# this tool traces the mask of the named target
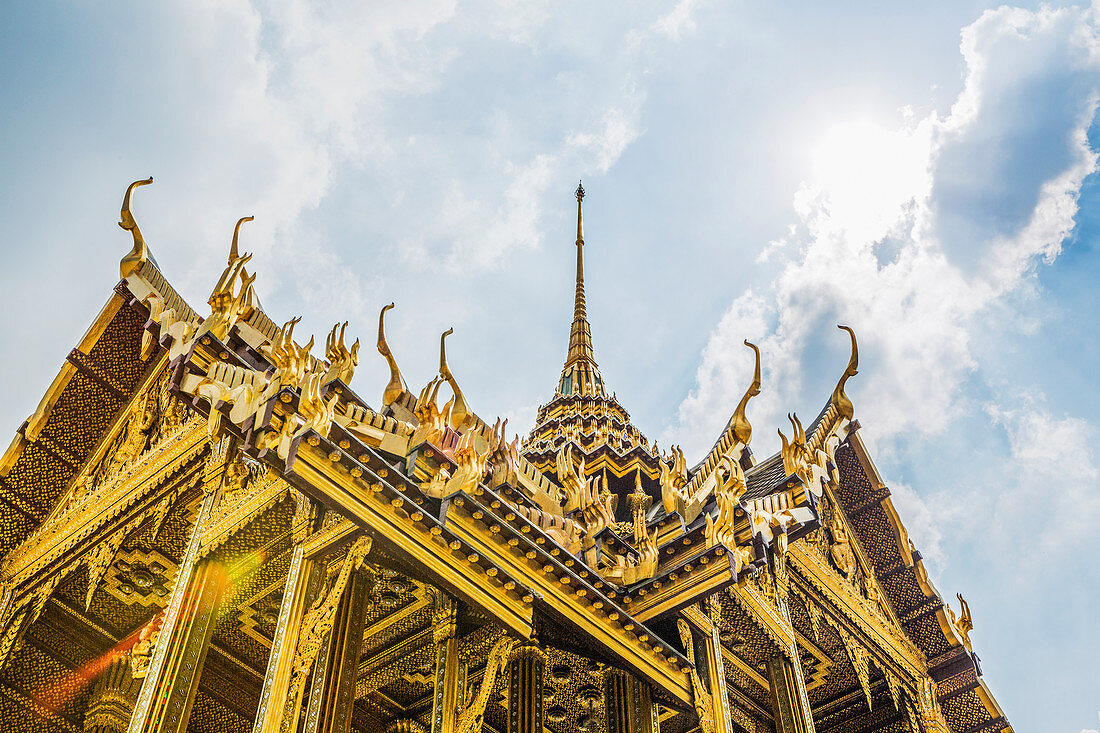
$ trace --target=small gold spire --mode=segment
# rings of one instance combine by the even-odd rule
[[[760,394],[761,382],[761,368],[760,353],[758,347],[745,339],[744,344],[755,352],[755,365],[753,381],[737,406],[733,415],[730,420],[729,428],[740,443],[747,446],[751,440],[752,428],[746,416],[746,408],[750,399]]]
[[[131,202],[134,189],[140,186],[151,184],[154,179],[150,176],[149,178],[132,182],[126,190],[121,209],[119,225],[122,229],[131,232],[133,239],[133,249],[120,261],[120,269],[121,277],[124,278],[140,269],[141,265],[149,258],[146,244],[131,211]]]
[[[243,223],[254,221],[254,216],[247,216],[239,219],[235,226],[233,235],[227,264],[231,265],[240,257],[238,249],[239,233]]]
[[[382,308],[379,315],[377,342],[377,351],[385,358],[390,370],[390,379],[383,393],[383,407],[387,407],[397,401],[407,390],[396,361],[388,345],[385,334],[384,322],[385,313],[396,305],[392,302]]]
[[[854,416],[854,405],[844,392],[845,384],[849,378],[858,374],[858,347],[854,330],[844,325],[837,325],[838,329],[847,331],[851,340],[851,352],[849,362],[832,394],[830,402],[836,407],[839,415],[844,418],[851,420]]]
[[[652,499],[644,490],[641,479],[641,469],[639,466],[635,471],[634,484],[634,490],[628,497],[629,506],[633,515],[633,538],[636,545],[644,542],[647,537],[647,529],[645,519],[645,515],[652,503]]]

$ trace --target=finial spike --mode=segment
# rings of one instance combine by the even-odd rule
[[[847,380],[858,373],[858,346],[854,330],[847,326],[838,324],[838,329],[848,332],[851,343],[851,349],[850,358],[847,366],[832,394],[830,401],[836,408],[840,416],[850,420],[854,418],[854,407],[844,390]]]
[[[138,187],[151,184],[153,180],[152,175],[146,179],[134,181],[127,187],[121,209],[119,225],[122,229],[131,232],[133,239],[133,248],[120,262],[120,269],[121,277],[124,278],[140,269],[142,263],[146,261],[148,257],[146,244],[131,211],[131,203],[133,191]]]
[[[585,190],[579,181],[578,187],[574,193],[578,203],[577,232],[577,237],[576,244],[581,247],[584,243],[583,230],[582,203],[585,194]]]
[[[392,302],[382,308],[379,315],[377,339],[377,350],[387,362],[390,372],[390,379],[383,393],[383,407],[387,407],[397,401],[407,390],[396,361],[389,347],[386,339],[384,321],[386,312],[396,306]]]
[[[254,221],[254,216],[245,216],[238,220],[235,226],[233,235],[227,264],[231,265],[240,257],[238,249],[239,233],[243,223]]]

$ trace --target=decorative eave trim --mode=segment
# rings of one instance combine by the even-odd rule
[[[886,513],[895,536],[898,550],[906,565],[912,566],[914,561],[909,546],[909,539],[907,531],[890,498],[887,496],[876,502]],[[886,487],[862,440],[858,431],[850,431],[846,441],[851,448],[860,465],[865,476],[876,490],[885,489]],[[929,587],[926,592],[935,590]]]
[[[733,587],[732,596],[737,602],[756,622],[769,638],[784,655],[790,658],[793,649],[797,649],[797,641],[794,628],[787,621],[760,593],[753,584],[746,584],[742,587]]]
[[[908,675],[915,680],[928,674],[927,663],[922,652],[906,637],[902,630],[878,619],[869,603],[845,585],[823,559],[815,556],[814,551],[798,544],[793,544],[788,551],[793,567],[819,592],[823,594],[837,611],[865,635],[888,657],[903,667]]]
[[[6,477],[28,444],[36,441],[48,421],[54,407],[60,398],[72,377],[77,372],[75,365],[66,359],[45,394],[32,414],[17,431],[12,441],[0,460],[0,478]],[[107,328],[127,299],[116,290],[105,304],[76,347],[82,354],[88,354],[105,332]]]
[[[894,532],[898,550],[905,563],[913,569],[913,576],[919,588],[929,600],[936,600],[925,611],[917,616],[933,615],[941,632],[950,646],[965,649],[948,619],[942,597],[929,578],[918,558],[914,558],[910,549],[907,531],[890,498],[886,497],[878,504],[885,512],[889,525]],[[877,490],[884,487],[881,477],[870,456],[858,432],[851,431],[847,440],[866,477]],[[979,696],[983,705],[992,717],[1004,719],[999,706],[983,682]],[[903,624],[908,625],[918,618],[910,613],[904,617]],[[1011,730],[1010,724],[1006,730]]]
[[[97,530],[161,486],[181,470],[208,445],[203,421],[192,421],[147,454],[128,471],[124,472],[106,484],[74,510],[74,514],[61,525],[44,524],[22,544],[6,556],[0,569],[0,579],[17,584],[21,584],[77,547]]]
[[[167,362],[164,354],[151,362],[129,396],[124,394],[119,398],[122,404],[103,432],[93,448],[68,482],[66,488],[62,493],[59,502],[42,523],[42,527],[49,526],[56,518],[73,487],[98,466],[125,426],[130,415],[130,410],[125,408],[132,404],[135,396],[144,394],[162,374]],[[141,463],[139,462],[122,473],[128,475],[133,474]],[[115,480],[124,480],[124,476],[120,474]],[[125,286],[120,284],[120,290],[125,291]],[[154,451],[149,451],[145,457],[151,455]],[[167,445],[165,440],[160,447]]]
[[[200,559],[208,555],[257,518],[267,509],[284,499],[289,491],[289,486],[279,478],[269,474],[260,484],[255,491],[230,507],[217,507],[212,517],[203,528],[199,542],[198,556]]]

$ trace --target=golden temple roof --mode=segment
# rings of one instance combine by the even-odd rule
[[[319,633],[324,619],[341,618],[342,639],[354,639],[345,712],[349,730],[418,731],[433,711],[438,679],[452,679],[454,700],[468,659],[487,664],[519,641],[542,649],[552,686],[532,688],[531,705],[546,703],[550,732],[588,728],[557,702],[567,698],[598,705],[608,670],[644,681],[662,730],[771,730],[782,724],[772,690],[800,689],[804,719],[831,730],[1012,731],[984,682],[968,636],[974,625],[965,601],[957,619],[930,581],[862,441],[845,385],[859,365],[854,332],[850,360],[827,405],[806,429],[794,414],[780,454],[753,463],[746,405],[761,389],[759,351],[752,381],[712,450],[691,470],[676,447],[667,458],[641,434],[599,376],[584,302],[582,188],[578,187],[577,290],[568,353],[561,381],[520,451],[499,420],[491,426],[473,413],[449,368],[441,335],[439,373],[416,397],[408,390],[386,341],[381,313],[377,348],[391,369],[380,412],[371,408],[350,389],[359,343],[344,344],[345,323],[332,328],[322,360],[294,340],[295,317],[279,328],[263,311],[238,246],[238,220],[227,264],[201,318],[160,273],[128,207],[136,182],[127,192],[121,217],[135,244],[121,264],[123,280],[1,460],[0,600],[18,611],[0,618],[0,691],[17,704],[0,709],[0,729],[32,730],[40,717],[71,731],[102,710],[112,690],[99,678],[89,693],[48,711],[24,693],[46,679],[42,669],[87,671],[86,661],[153,632],[174,640],[192,622],[174,612],[196,587],[222,594],[197,568],[225,564],[235,587],[207,605],[225,615],[199,644],[211,653],[176,677],[150,661],[139,687],[155,685],[165,700],[185,683],[197,691],[187,731],[279,730],[280,714],[291,731],[309,706],[268,707],[267,699],[301,701],[305,682],[279,676],[280,693],[266,696],[283,648],[313,667],[317,680],[334,679]],[[516,704],[498,696],[482,671],[484,729],[504,731]],[[731,695],[717,709],[697,670],[729,683]],[[149,696],[119,706],[121,721],[150,719]],[[788,652],[800,663],[786,677],[773,676],[767,667]],[[190,646],[146,643],[174,665]],[[455,675],[432,676],[451,637]],[[308,559],[324,592],[294,580]],[[441,409],[435,398],[443,385],[454,393]],[[303,618],[297,633],[278,619]],[[694,656],[701,642],[717,653]],[[728,680],[718,661],[737,670]]]

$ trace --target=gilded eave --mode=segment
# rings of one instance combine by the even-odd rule
[[[491,490],[483,486],[449,496],[442,504],[425,495],[412,476],[417,453],[412,452],[408,465],[373,448],[333,421],[326,434],[306,430],[278,452],[265,446],[262,435],[280,431],[302,408],[302,395],[286,387],[239,427],[226,419],[220,423],[240,436],[244,449],[282,474],[285,480],[321,503],[336,507],[373,536],[377,544],[394,557],[404,558],[408,574],[430,580],[484,611],[520,637],[532,636],[537,615],[564,624],[574,632],[592,638],[609,656],[650,680],[658,691],[683,706],[691,702],[684,658],[615,602],[616,593],[528,519],[514,511]],[[245,358],[208,333],[199,337],[176,366],[173,381],[181,390],[191,375],[207,374],[220,361],[231,360],[243,365],[262,356],[252,353]],[[334,411],[344,415],[356,398],[337,381],[322,388],[320,399],[334,398]],[[201,413],[222,407],[194,400]],[[440,449],[432,448],[437,460],[447,460]]]
[[[120,283],[84,336],[68,356],[36,410],[19,429],[0,461],[0,502],[9,518],[0,537],[0,554],[8,553],[49,516],[81,468],[91,456],[138,386],[149,365],[137,354],[145,316],[128,306],[131,293]]]
[[[939,697],[945,717],[955,730],[1001,725],[1001,730],[1012,730],[984,681],[978,674],[977,663],[958,637],[946,613],[944,601],[927,576],[919,554],[913,551],[905,529],[889,497],[889,493],[856,431],[836,454],[844,480],[836,494],[849,523],[874,570],[877,581],[888,598],[902,629],[924,656],[930,674],[940,687]]]

